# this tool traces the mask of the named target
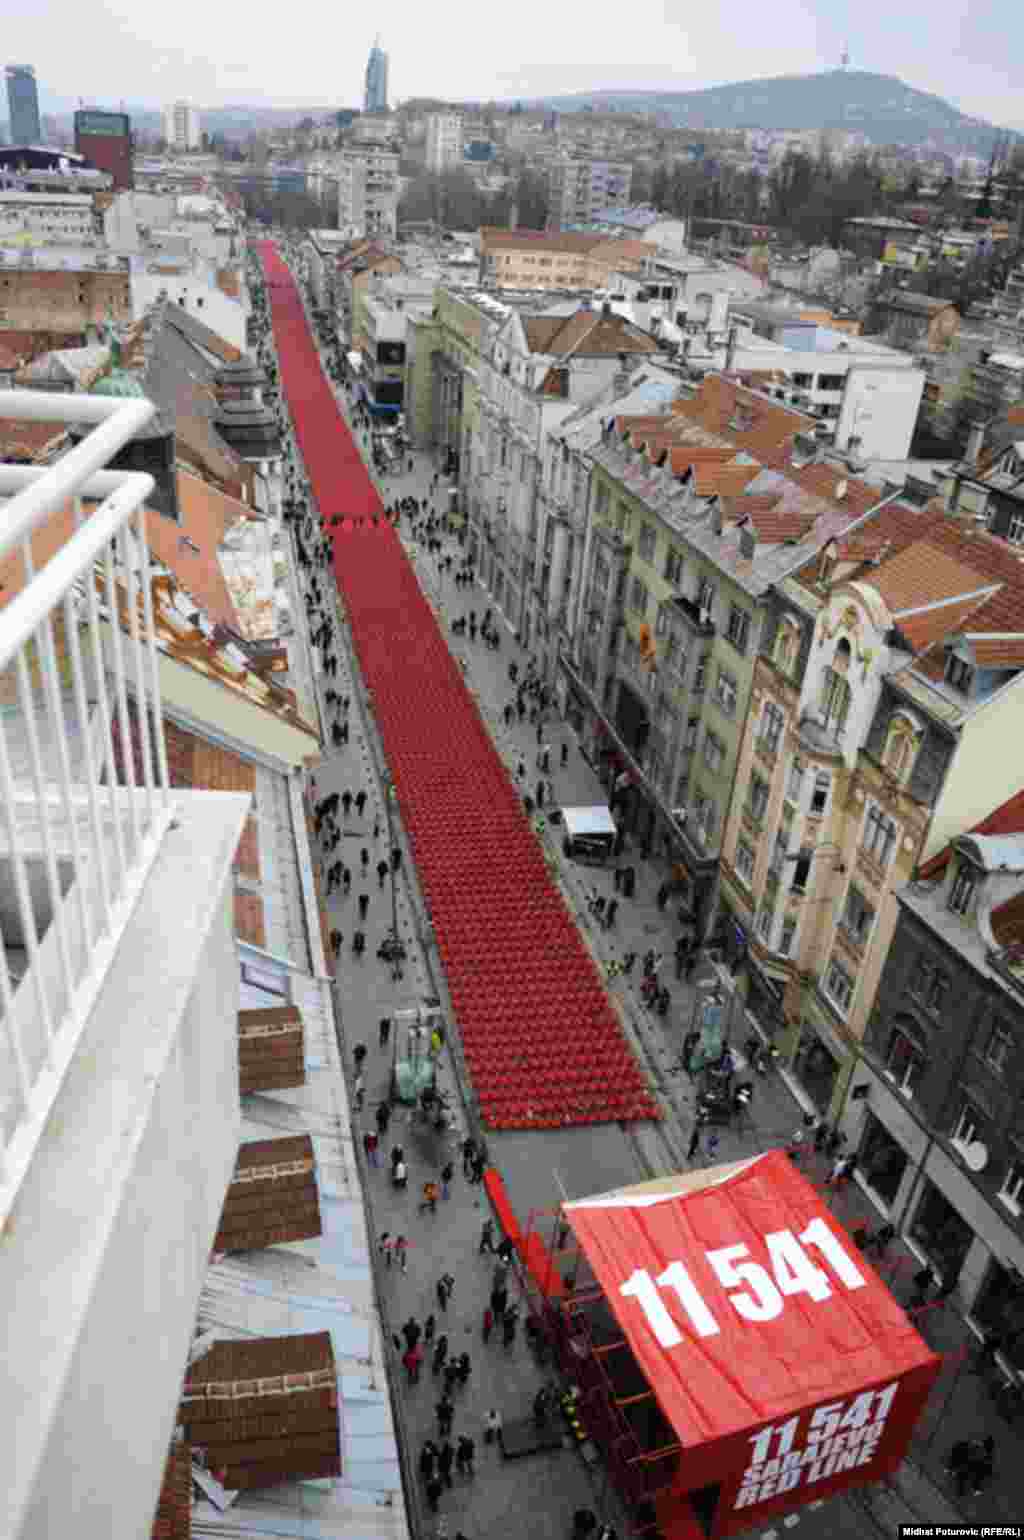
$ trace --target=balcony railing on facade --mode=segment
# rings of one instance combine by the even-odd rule
[[[8,1213],[42,1134],[136,900],[174,814],[164,741],[144,502],[155,486],[149,474],[104,470],[111,459],[154,415],[150,401],[21,391],[0,392],[0,417],[29,421],[79,422],[92,428],[82,442],[49,468],[0,464],[0,560],[14,555],[21,561],[17,591],[0,612],[0,855],[4,879],[0,907],[0,1223]],[[32,533],[69,516],[71,533],[45,565],[37,568]]]

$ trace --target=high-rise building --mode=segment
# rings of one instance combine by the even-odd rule
[[[394,237],[397,229],[398,179],[399,156],[397,152],[374,143],[363,143],[349,146],[342,150],[338,166],[338,227],[352,239],[377,236]]]
[[[183,151],[198,149],[201,143],[201,131],[200,116],[198,110],[189,104],[180,101],[172,104],[164,109],[164,136],[170,148]]]
[[[33,65],[8,65],[5,70],[7,91],[10,133],[12,145],[35,145],[41,141],[41,129],[36,78]]]
[[[115,190],[127,190],[134,186],[133,140],[130,117],[126,114],[87,109],[74,113],[75,148],[94,168],[111,174]]]
[[[563,155],[550,164],[548,181],[548,225],[557,230],[590,223],[606,209],[628,205],[630,197],[632,167],[628,162],[620,163]]]
[[[430,113],[426,121],[426,166],[428,171],[439,173],[461,165],[463,160],[463,118],[458,112]]]
[[[388,56],[380,47],[379,34],[370,52],[366,71],[364,101],[364,111],[368,113],[384,112],[388,110],[387,96],[388,74]]]

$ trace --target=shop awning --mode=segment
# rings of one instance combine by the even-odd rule
[[[619,831],[608,808],[602,805],[587,807],[565,807],[561,809],[566,833],[571,840],[580,837],[606,836],[615,837]]]

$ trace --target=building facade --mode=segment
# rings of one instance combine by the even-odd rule
[[[34,67],[29,65],[7,65],[5,69],[9,125],[12,145],[37,145],[42,138],[37,86]]]
[[[388,112],[388,55],[380,48],[378,37],[369,54],[365,77],[364,102],[364,111],[368,114]]]
[[[463,119],[461,114],[452,112],[428,114],[426,121],[426,167],[428,171],[438,174],[461,166],[463,159]]]
[[[74,114],[75,147],[94,167],[112,176],[114,191],[128,190],[134,187],[134,144],[130,117],[126,114],[82,109]]]
[[[9,238],[27,234],[42,244],[65,245],[91,241],[96,233],[92,198],[87,195],[17,192],[0,192],[0,237]]]
[[[368,142],[348,146],[341,151],[338,166],[338,228],[350,239],[373,237],[395,238],[397,230],[397,213],[399,186],[399,157],[397,152],[378,144]]]
[[[198,149],[201,144],[201,122],[198,110],[190,104],[182,101],[178,101],[164,108],[164,137],[169,148],[180,151],[188,151]]]
[[[0,327],[15,329],[84,334],[88,325],[102,326],[110,314],[117,321],[129,322],[132,316],[131,279],[127,270],[119,265],[71,270],[25,266],[6,269],[0,295]]]
[[[950,516],[938,499],[922,507],[892,496],[848,537],[827,543],[819,559],[778,586],[761,643],[737,776],[744,793],[733,800],[723,851],[720,917],[723,942],[746,961],[744,986],[753,1015],[776,1041],[783,1064],[818,1111],[856,1139],[862,1112],[850,1084],[899,912],[895,895],[934,852],[1017,789],[1020,773],[1011,749],[1024,700],[1024,585],[1019,564],[1004,543]]]
[[[571,232],[551,233],[482,227],[480,279],[488,287],[518,290],[565,290],[606,288],[615,273],[647,274],[656,260],[656,249],[641,240],[611,238]]]
[[[962,835],[920,879],[897,893],[899,915],[865,1038],[856,1077],[863,1111],[856,1144],[861,1182],[878,1207],[946,1286],[956,1286],[970,1323],[1000,1337],[1002,1357],[1015,1373],[1024,1369],[1024,1131],[1020,1093],[1024,1067],[1024,986],[1019,965],[1024,934],[1024,800],[1018,795],[981,825],[999,832]]]
[[[548,227],[554,230],[590,223],[599,218],[604,210],[621,208],[629,204],[632,178],[632,165],[627,162],[616,162],[561,155],[553,161],[548,172]]]

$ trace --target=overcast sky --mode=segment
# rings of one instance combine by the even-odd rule
[[[257,0],[180,0],[154,7],[127,0],[3,0],[4,61],[32,63],[45,92],[75,106],[80,96],[110,107],[121,99],[158,106],[180,96],[203,106],[261,102],[274,106],[361,105],[366,55],[378,26],[390,58],[390,99],[429,94],[456,100],[559,94],[602,88],[696,89],[734,80],[834,68],[848,39],[853,67],[898,75],[910,85],[942,95],[968,113],[1024,130],[1024,24],[1020,0],[830,0],[817,7],[808,0],[735,0],[729,5],[694,5],[691,0],[637,0],[624,7],[528,0],[499,11],[471,0],[393,0],[388,7],[313,4],[306,0],[266,7]]]

